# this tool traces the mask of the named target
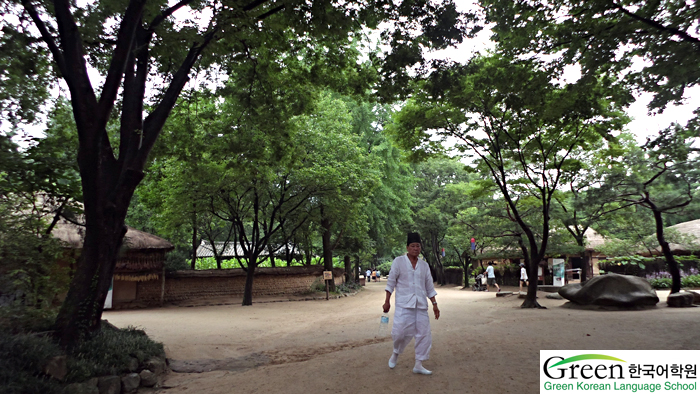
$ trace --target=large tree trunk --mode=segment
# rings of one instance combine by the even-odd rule
[[[671,293],[676,293],[681,291],[681,279],[679,267],[672,253],[669,245],[665,238],[663,228],[664,230],[662,215],[663,213],[653,208],[653,212],[655,220],[657,241],[658,241],[660,245],[671,275],[672,279]]]
[[[349,255],[345,255],[344,258],[345,278],[345,282],[348,283],[352,281],[352,268],[351,259]]]
[[[461,259],[463,268],[464,268],[463,274],[464,276],[464,284],[463,289],[467,289],[470,288],[469,281],[470,273],[471,275],[469,268],[471,265],[471,258],[468,253],[470,252],[466,251],[464,253],[464,257],[465,258]]]
[[[254,273],[256,266],[256,264],[252,262],[257,262],[257,258],[254,259],[250,258],[248,264],[246,272],[246,279],[245,283],[243,299],[242,304],[244,306],[252,306],[252,293],[253,289]]]
[[[590,266],[590,256],[584,251],[582,254],[582,266],[580,278],[580,281],[582,284],[586,282],[588,277],[588,269]]]
[[[360,281],[360,277],[359,279],[360,273],[360,260],[358,255],[355,255],[354,275],[354,281],[355,283],[359,283]]]
[[[99,155],[87,155],[83,154],[79,156],[84,194],[84,202],[86,233],[81,254],[67,296],[62,305],[55,323],[56,334],[62,347],[69,349],[91,332],[99,330],[104,304],[112,279],[115,266],[126,230],[124,223],[129,203],[134,190],[142,177],[134,176],[129,183],[113,184],[109,182],[110,176],[105,174],[104,166],[94,165],[95,161],[101,162]]]
[[[199,244],[198,246],[197,240],[198,242],[197,235],[196,214],[195,212],[192,227],[192,250],[191,269],[194,270],[196,269],[197,251]]]
[[[589,257],[586,253],[583,233],[575,238],[578,246],[582,248],[582,252],[580,253],[581,263],[580,283],[582,284],[586,282],[588,274],[588,268],[590,264],[590,260]]]
[[[333,268],[331,238],[331,228],[332,224],[329,219],[325,218],[321,220],[321,226],[323,229],[322,240],[324,263],[324,270],[332,272]],[[333,280],[329,284],[329,291],[335,291],[335,284]]]
[[[271,266],[272,267],[274,268],[276,266],[275,263],[275,259],[272,245],[268,243],[267,247],[268,251],[268,256],[270,260]]]
[[[530,239],[530,249],[529,251],[522,238],[523,237],[518,237],[518,242],[523,254],[524,261],[528,275],[529,281],[527,294],[521,307],[522,308],[544,308],[537,302],[536,298],[538,282],[537,269],[542,257],[535,252],[536,247]]]
[[[86,230],[82,253],[67,296],[57,317],[55,326],[60,345],[69,349],[90,332],[99,329],[104,304],[125,230],[124,221],[134,190],[143,178],[143,171],[150,151],[189,77],[189,72],[204,50],[214,37],[214,31],[208,32],[193,45],[170,80],[170,85],[147,117],[143,119],[145,91],[151,57],[149,51],[155,28],[167,18],[161,15],[148,24],[142,18],[146,1],[130,1],[124,13],[105,78],[98,98],[89,77],[82,37],[69,1],[53,2],[59,44],[42,19],[42,14],[30,0],[22,3],[27,13],[39,30],[53,57],[57,69],[68,85],[79,140],[78,161],[82,185]],[[110,143],[106,128],[115,107],[120,91],[122,96],[118,156]],[[172,8],[173,12],[187,3],[182,2]]]

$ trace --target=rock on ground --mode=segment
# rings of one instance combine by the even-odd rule
[[[100,394],[121,394],[121,380],[119,376],[103,376],[98,379],[98,385],[97,385]]]
[[[668,296],[667,301],[667,305],[670,307],[692,307],[693,305],[694,298],[693,294],[686,292],[679,292],[677,293],[673,293]]]
[[[135,373],[130,373],[121,378],[121,385],[123,393],[128,393],[133,392],[139,387],[140,383],[140,378],[139,374]]]
[[[656,291],[652,288],[648,281],[639,277],[611,273],[604,275],[595,277],[587,281],[583,284],[572,284],[564,286],[558,292],[561,296],[579,305],[590,305],[624,307],[643,307],[656,305],[659,301]]]

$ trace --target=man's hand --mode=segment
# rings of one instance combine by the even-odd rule
[[[436,320],[438,320],[440,316],[440,311],[437,305],[433,305],[433,310],[435,317]]]
[[[383,309],[384,313],[388,313],[391,307],[389,301],[386,301],[383,306]]]

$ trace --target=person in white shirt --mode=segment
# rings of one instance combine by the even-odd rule
[[[520,269],[520,274],[519,291],[522,292],[523,283],[525,283],[526,287],[529,286],[528,277],[524,263],[520,263],[521,271]]]
[[[365,283],[369,283],[371,281],[370,277],[371,279],[371,270],[369,269],[367,269],[365,277],[366,280]]]
[[[495,286],[498,290],[496,291],[500,292],[501,290],[499,286],[496,282],[495,274],[492,261],[488,261],[488,266],[486,270],[487,282],[487,293],[490,289],[490,286],[495,285]]]
[[[422,366],[422,362],[429,359],[429,355],[432,343],[427,298],[431,301],[436,321],[441,315],[435,298],[437,294],[434,288],[433,281],[428,264],[423,260],[418,258],[421,251],[421,241],[418,233],[409,233],[407,239],[407,254],[397,257],[393,262],[387,279],[386,296],[383,311],[388,314],[391,306],[390,302],[392,293],[396,291],[395,301],[396,307],[392,329],[393,353],[388,363],[390,368],[395,368],[399,356],[415,336],[415,363],[412,373],[429,375],[433,373]]]

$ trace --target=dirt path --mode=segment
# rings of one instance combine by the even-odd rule
[[[539,349],[605,350],[610,349],[700,349],[700,308],[674,309],[665,307],[666,292],[658,292],[662,301],[656,309],[637,311],[604,311],[576,310],[562,307],[564,301],[546,299],[542,292],[539,300],[547,310],[523,310],[518,307],[522,301],[513,296],[496,299],[493,293],[465,291],[458,288],[438,288],[438,299],[442,315],[439,321],[432,321],[433,343],[430,360],[423,364],[435,373],[431,376],[413,375],[413,346],[409,345],[394,371],[386,367],[392,346],[389,338],[377,338],[385,282],[371,283],[356,296],[327,301],[259,303],[249,307],[234,305],[195,307],[170,307],[158,309],[107,312],[104,317],[119,327],[132,325],[143,329],[154,339],[163,342],[174,370],[195,372],[170,373],[164,383],[164,387],[152,392],[166,394],[192,393],[211,394],[250,393],[396,393],[533,393],[538,391]]]

